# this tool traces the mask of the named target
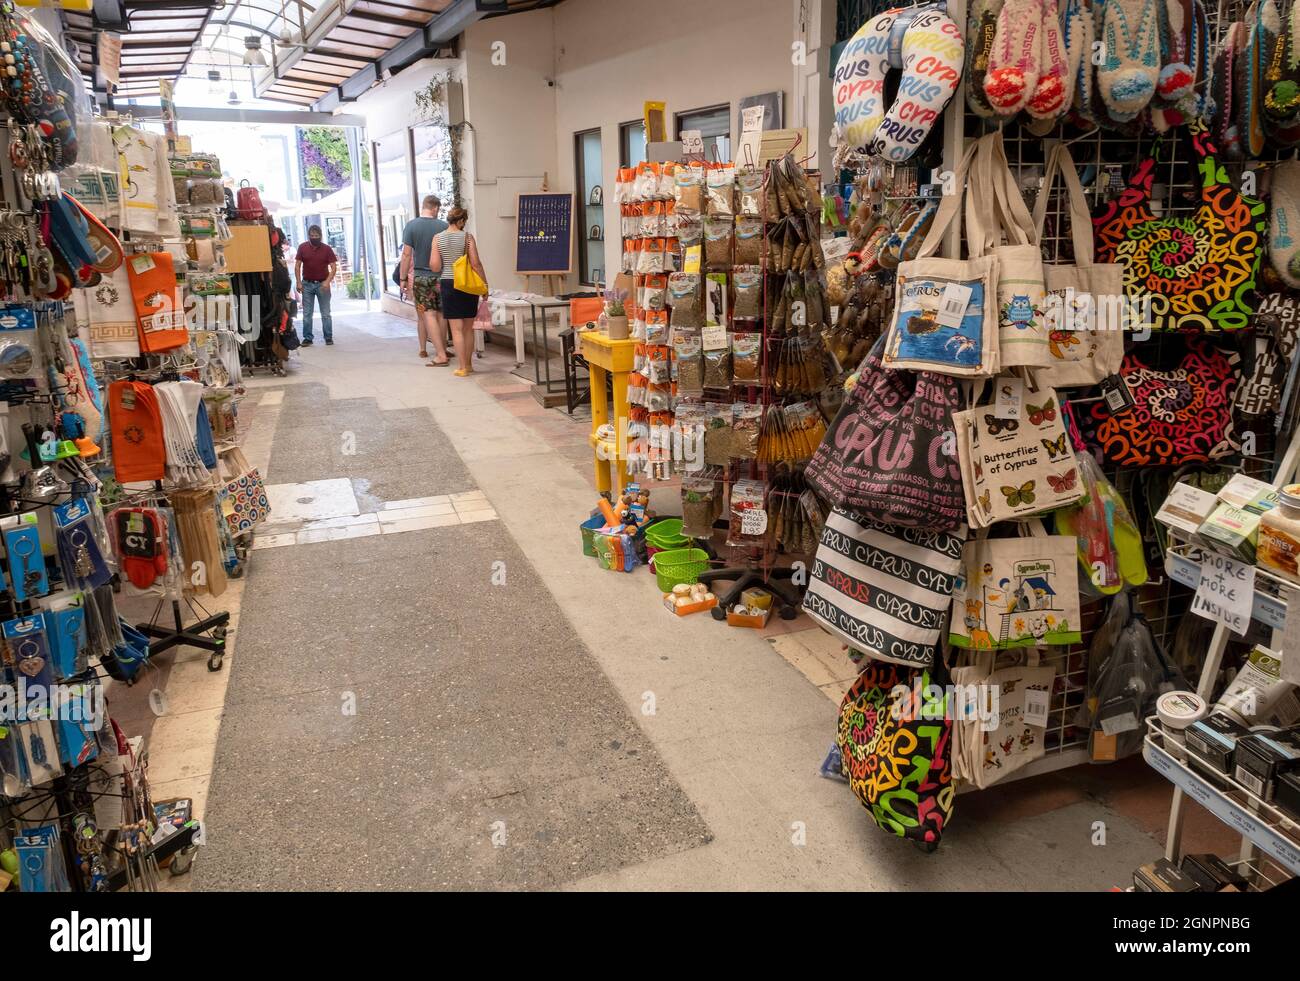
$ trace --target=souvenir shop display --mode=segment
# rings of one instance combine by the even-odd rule
[[[1086,761],[1105,764],[1140,752],[1175,783],[1174,850],[1183,791],[1285,795],[1288,752],[1252,743],[1275,738],[1259,726],[1292,727],[1298,677],[1264,670],[1287,657],[1259,642],[1290,621],[1300,543],[1300,501],[1296,337],[1300,174],[1291,158],[1300,141],[1300,81],[1286,55],[1296,44],[1299,4],[1146,3],[1141,0],[977,0],[957,26],[935,5],[869,14],[835,65],[837,177],[825,200],[840,232],[826,229],[827,346],[847,374],[841,404],[802,476],[826,517],[803,609],[848,648],[863,672],[842,701],[840,727],[827,768],[843,776],[880,828],[932,849],[953,814],[951,787],[981,787]],[[872,749],[883,735],[912,726],[939,739],[917,747],[943,774],[918,784],[917,809],[900,815],[873,786]],[[918,714],[885,713],[880,677],[909,686],[917,673],[952,680],[951,732],[920,726],[926,705],[902,702]],[[910,97],[922,65],[936,73],[924,115]],[[1250,820],[1297,835],[1285,811],[1256,810]],[[1252,746],[1241,772],[1206,746]],[[1212,772],[1222,779],[1209,792],[1193,783]],[[923,43],[936,49],[926,61],[908,59]],[[1265,710],[1243,716],[1240,699]]]
[[[0,154],[0,520],[0,685],[28,696],[3,700],[0,782],[5,831],[0,853],[17,856],[16,872],[3,871],[3,886],[14,876],[22,892],[158,889],[160,868],[193,850],[198,818],[188,801],[152,801],[142,738],[128,738],[104,709],[112,683],[135,684],[162,652],[183,645],[209,651],[209,669],[221,668],[228,613],[205,614],[186,624],[182,611],[199,592],[217,596],[244,561],[251,529],[268,511],[262,480],[236,450],[241,344],[218,240],[226,202],[217,158],[199,154],[168,167],[172,139],[140,129],[123,117],[92,117],[79,74],[53,40],[23,10],[1,3],[0,43],[12,82],[0,87],[6,153]],[[136,595],[170,606],[168,622],[128,623],[117,608]]]

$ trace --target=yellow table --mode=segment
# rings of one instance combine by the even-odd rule
[[[597,490],[612,492],[615,499],[620,496],[629,482],[626,456],[619,452],[626,451],[629,410],[628,397],[628,375],[633,369],[636,340],[611,340],[605,333],[592,330],[581,333],[581,352],[588,365],[592,413],[592,430],[589,441],[593,448]],[[606,379],[612,375],[614,441],[597,438],[598,428],[611,422],[609,401],[606,394]],[[618,487],[612,487],[610,468],[612,462]]]

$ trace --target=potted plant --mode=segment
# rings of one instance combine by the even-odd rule
[[[624,304],[628,291],[609,289],[605,291],[605,312],[607,335],[612,340],[623,340],[628,338],[629,334],[628,320]]]

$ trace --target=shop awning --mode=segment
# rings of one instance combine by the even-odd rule
[[[305,200],[285,209],[275,211],[275,215],[283,217],[333,213],[350,212],[354,209],[355,190],[351,183],[315,201]],[[373,181],[362,181],[365,204],[368,208],[374,205],[374,190]]]

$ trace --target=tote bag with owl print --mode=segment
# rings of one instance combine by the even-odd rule
[[[1054,389],[1025,384],[1018,418],[1000,418],[993,404],[953,413],[958,453],[970,527],[985,528],[997,521],[1027,517],[1078,502],[1085,493],[1074,451],[1064,426],[1060,402]],[[1019,379],[1001,376],[994,380],[995,391]]]

